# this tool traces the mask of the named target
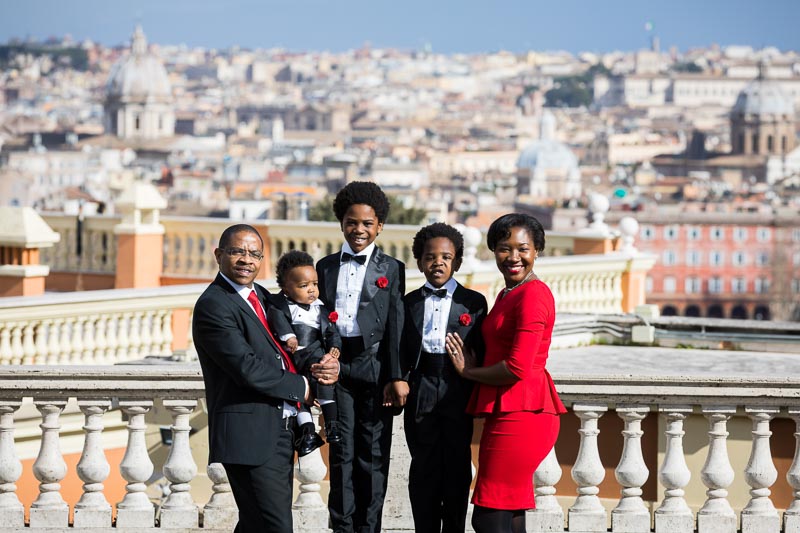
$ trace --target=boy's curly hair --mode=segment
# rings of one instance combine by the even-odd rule
[[[348,184],[338,192],[334,200],[333,205],[334,214],[339,222],[342,221],[347,211],[352,205],[359,204],[363,204],[368,205],[373,208],[380,223],[384,223],[387,219],[390,207],[390,203],[386,195],[378,185],[371,182],[355,181]]]
[[[284,287],[287,273],[294,268],[304,266],[314,266],[314,260],[308,253],[297,250],[292,250],[282,255],[279,259],[276,266],[276,279],[279,287]]]
[[[419,230],[414,237],[412,247],[412,252],[415,259],[419,260],[423,255],[425,244],[428,240],[439,237],[443,237],[448,239],[453,243],[456,253],[455,259],[462,259],[464,250],[464,243],[462,234],[456,228],[444,223],[435,223],[424,227]]]

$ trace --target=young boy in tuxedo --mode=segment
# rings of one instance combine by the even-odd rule
[[[335,388],[335,398],[338,409],[341,442],[330,446],[330,484],[329,507],[332,528],[335,533],[380,533],[381,517],[387,485],[393,416],[404,405],[409,386],[403,379],[400,356],[400,336],[403,325],[402,295],[405,291],[405,265],[376,248],[374,241],[382,230],[389,212],[389,201],[379,186],[369,182],[351,182],[337,194],[332,208],[340,223],[345,241],[341,250],[320,260],[317,265],[320,295],[338,314],[337,327],[342,338],[339,379]]]
[[[313,258],[305,252],[293,249],[280,257],[276,267],[276,279],[281,292],[277,300],[278,304],[269,308],[267,319],[269,325],[290,354],[298,372],[307,377],[312,391],[319,404],[324,417],[326,438],[329,443],[337,442],[341,439],[337,424],[338,415],[332,385],[321,385],[310,373],[311,365],[320,362],[327,352],[338,358],[341,347],[341,340],[335,325],[337,315],[329,311],[319,298],[318,281]],[[295,449],[301,458],[323,445],[323,441],[317,433],[309,408],[299,409],[297,417],[298,433],[295,442]]]
[[[461,265],[464,247],[462,235],[453,226],[437,223],[422,228],[414,238],[412,250],[418,267],[428,281],[404,297],[405,319],[402,352],[410,369],[410,392],[405,410],[405,432],[412,459],[409,474],[409,492],[416,533],[464,532],[472,473],[470,447],[473,429],[472,417],[464,412],[471,392],[471,384],[458,376],[446,352],[445,338],[448,333],[457,333],[481,361],[484,349],[480,328],[487,311],[487,302],[482,294],[464,287],[452,277]]]

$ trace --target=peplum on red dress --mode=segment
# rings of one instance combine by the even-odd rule
[[[555,317],[554,299],[548,285],[535,278],[504,295],[501,293],[482,324],[482,332],[486,347],[483,366],[490,366],[504,360],[509,370],[520,379],[512,385],[498,386],[476,384],[467,408],[468,413],[486,418],[480,445],[477,479],[472,501],[475,505],[508,511],[535,508],[533,474],[555,443],[559,429],[559,415],[567,411],[558,396],[553,382],[545,367],[551,341]]]

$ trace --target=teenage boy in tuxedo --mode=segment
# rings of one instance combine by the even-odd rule
[[[387,485],[393,416],[405,403],[409,385],[403,380],[399,349],[403,320],[402,296],[405,291],[405,266],[376,247],[374,242],[382,230],[389,212],[389,201],[379,186],[369,182],[351,182],[337,194],[332,208],[340,223],[345,241],[341,250],[320,260],[317,265],[320,295],[338,314],[337,327],[342,338],[341,369],[335,392],[342,440],[330,446],[330,484],[329,507],[332,528],[335,533],[380,533],[381,517]]]
[[[472,477],[470,447],[473,429],[472,416],[464,413],[471,391],[470,382],[458,376],[445,349],[445,338],[448,333],[457,333],[480,360],[483,354],[483,343],[480,331],[481,323],[487,312],[487,302],[482,294],[464,287],[452,277],[461,265],[464,247],[462,234],[449,225],[438,223],[423,227],[414,238],[412,250],[418,267],[428,281],[404,297],[405,317],[402,352],[411,371],[410,384],[411,390],[405,410],[405,431],[412,459],[409,474],[409,493],[416,533],[464,533],[469,491]]]

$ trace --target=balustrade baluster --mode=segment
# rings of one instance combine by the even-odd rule
[[[141,312],[137,313],[138,319],[140,326],[140,340],[141,346],[139,352],[141,357],[144,357],[155,354],[152,344],[152,324],[155,312],[151,311],[146,312]]]
[[[770,421],[779,412],[779,408],[769,407],[745,407],[745,411],[753,421],[751,453],[745,471],[745,481],[751,488],[750,492],[751,498],[741,513],[741,533],[778,533],[780,529],[780,518],[777,511],[769,497],[771,493],[769,487],[773,485],[777,479],[777,472],[772,459],[769,439],[772,434],[769,428]]]
[[[170,353],[163,349],[162,321],[163,321],[167,311],[161,310],[152,312],[151,329],[151,353],[155,355],[167,355]]]
[[[34,350],[33,358],[31,364],[46,364],[49,356],[49,350],[50,346],[48,341],[49,337],[52,332],[52,321],[48,319],[43,319],[36,327],[35,331]]]
[[[130,322],[132,321],[132,313],[123,313],[117,316],[117,347],[116,362],[126,361],[131,358],[130,353],[130,342],[128,334]]]
[[[527,514],[527,523],[531,531],[542,532],[562,532],[564,528],[564,513],[555,496],[556,492],[555,486],[562,477],[562,470],[556,456],[555,448],[553,447],[534,473],[535,496],[536,508]]]
[[[128,353],[125,360],[131,360],[147,354],[142,352],[141,323],[142,312],[136,312],[134,313],[126,313],[129,317],[128,323],[129,325],[129,346]]]
[[[84,345],[83,346],[83,354],[80,361],[85,364],[91,364],[95,362],[95,356],[96,344],[94,336],[95,334],[95,325],[98,319],[98,315],[90,315],[83,321],[82,325]]]
[[[793,499],[791,503],[784,513],[784,533],[800,533],[800,407],[790,407],[787,412],[793,419],[795,423],[795,452],[792,464],[786,475],[786,478],[793,491]]]
[[[72,351],[70,363],[75,364],[79,364],[83,363],[85,355],[83,336],[84,334],[84,322],[86,321],[86,317],[80,316],[73,319],[72,326],[71,345]]]
[[[162,528],[192,528],[198,525],[199,510],[193,501],[190,492],[190,482],[197,473],[197,467],[192,456],[189,438],[190,427],[189,422],[190,416],[197,404],[197,400],[174,400],[164,399],[163,403],[165,408],[171,412],[173,418],[172,433],[172,443],[162,471],[169,482],[170,494],[162,505],[160,522]]]
[[[22,465],[16,453],[14,438],[14,413],[21,405],[22,401],[2,400],[0,404],[0,524],[10,528],[24,528],[24,508],[16,493],[16,481],[20,478],[22,471]]]
[[[238,512],[235,501],[232,494],[226,471],[221,463],[210,463],[207,468],[207,473],[209,478],[212,482],[212,494],[208,502],[204,507],[203,518],[203,529],[216,529],[233,530],[238,520]]]
[[[61,329],[63,325],[63,319],[53,319],[48,321],[48,343],[47,356],[45,360],[46,364],[57,364],[61,351],[61,346],[60,342],[61,336]]]
[[[155,470],[148,454],[144,433],[147,428],[144,418],[152,406],[152,400],[121,400],[118,405],[129,418],[127,447],[123,458],[120,464],[120,473],[127,482],[125,495],[122,501],[117,504],[117,517],[116,522],[117,528],[129,527],[150,528],[154,527],[155,510],[146,493],[146,482]]]
[[[687,415],[692,413],[692,406],[668,406],[659,408],[666,418],[666,448],[664,460],[659,473],[659,479],[665,488],[664,499],[659,507],[655,512],[655,525],[656,533],[692,533],[694,529],[694,517],[684,498],[684,487],[690,482],[691,474],[686,463],[683,450],[683,423]]]
[[[709,445],[706,460],[701,472],[701,478],[707,489],[707,499],[697,515],[697,533],[735,533],[737,529],[737,522],[735,513],[727,499],[728,493],[727,489],[734,480],[734,471],[730,463],[727,451],[727,421],[736,411],[735,406],[703,406],[702,411],[709,422]]]
[[[618,482],[622,486],[620,502],[611,512],[613,532],[637,533],[650,531],[650,514],[641,497],[642,493],[642,488],[649,476],[649,471],[643,459],[641,440],[643,433],[641,429],[641,421],[646,417],[650,410],[648,406],[620,405],[616,409],[618,416],[624,420],[624,427],[622,434],[624,439],[622,452],[620,461],[615,471],[615,476]]]
[[[577,492],[578,496],[575,502],[568,512],[569,531],[594,532],[607,531],[607,519],[606,512],[597,495],[599,491],[598,485],[604,480],[605,472],[600,458],[597,444],[598,426],[598,419],[608,410],[606,405],[596,405],[576,404],[572,406],[575,414],[581,419],[580,438],[580,445],[577,458],[572,470],[572,477],[578,486]]]
[[[104,483],[110,472],[110,467],[104,453],[101,440],[103,428],[103,415],[110,407],[110,400],[78,400],[78,405],[85,416],[85,424],[83,428],[86,434],[81,458],[77,466],[77,474],[83,482],[83,494],[74,507],[74,528],[110,527],[112,516],[111,506],[103,494]]]
[[[106,315],[99,315],[95,321],[95,350],[93,360],[98,363],[111,363],[107,357],[108,353],[107,329],[110,318]]]
[[[34,404],[41,414],[43,420],[41,425],[42,435],[39,452],[33,466],[33,474],[39,482],[39,495],[30,507],[30,528],[68,527],[69,508],[59,492],[61,487],[60,482],[65,476],[67,472],[67,467],[60,452],[59,437],[59,417],[67,402],[63,400],[35,400]]]
[[[15,323],[12,328],[11,335],[11,364],[16,365],[21,364],[24,356],[24,353],[22,341],[22,333],[23,327],[21,324]]]
[[[22,350],[22,358],[21,363],[27,365],[34,364],[36,355],[35,331],[36,329],[34,323],[30,322],[23,326]]]
[[[70,364],[73,362],[71,358],[72,354],[71,330],[75,328],[75,322],[74,318],[65,318],[61,323],[60,328],[58,358],[58,364]]]
[[[0,364],[7,365],[12,364],[11,337],[11,333],[12,323],[7,323],[5,324],[0,324]]]
[[[168,355],[172,354],[172,343],[174,338],[172,332],[172,324],[173,310],[165,310],[159,313],[161,328],[161,353]]]

